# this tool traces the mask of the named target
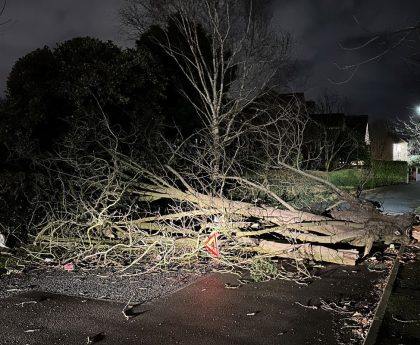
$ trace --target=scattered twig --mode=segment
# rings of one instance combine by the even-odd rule
[[[392,315],[392,319],[398,322],[403,323],[419,323],[420,321],[420,319],[404,320],[397,317],[393,314]]]
[[[134,296],[135,295],[133,295],[126,304],[123,308],[122,311],[122,313],[126,319],[127,320],[129,320],[131,317],[131,315],[129,315],[128,316],[127,311],[132,309],[132,306],[130,306],[131,301]]]
[[[227,289],[239,289],[242,284],[235,285],[227,283],[225,285],[226,290]]]
[[[320,299],[321,305],[321,309],[326,311],[330,311],[339,314],[346,315],[353,314],[353,312],[347,310],[346,307],[341,307],[336,304],[337,303],[332,302],[328,303],[326,302],[322,299]]]
[[[20,306],[22,307],[26,304],[35,304],[39,302],[35,301],[26,301],[24,302],[23,302],[15,304],[17,306],[21,305]]]
[[[253,312],[249,312],[245,315],[250,316],[254,316],[259,313],[261,312],[259,311],[255,311]]]
[[[312,306],[308,305],[303,305],[303,304],[299,302],[296,302],[294,303],[302,307],[309,309],[317,310],[318,308],[317,306],[313,305]]]

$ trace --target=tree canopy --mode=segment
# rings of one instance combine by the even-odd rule
[[[129,131],[143,123],[150,127],[151,123],[159,124],[160,118],[160,104],[163,98],[162,78],[158,77],[160,70],[148,51],[137,49],[121,49],[111,42],[105,42],[89,37],[79,37],[62,43],[52,49],[48,47],[37,49],[19,59],[14,65],[7,81],[6,100],[6,115],[2,119],[11,129],[10,133],[20,133],[34,145],[34,149],[49,150],[55,142],[67,132],[76,119],[85,119],[91,115],[93,123],[100,112],[99,107],[110,116],[110,125],[116,125]],[[5,139],[12,143],[22,143],[23,139],[14,134]]]

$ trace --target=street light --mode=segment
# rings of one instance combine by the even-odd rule
[[[418,105],[415,107],[415,111],[416,115],[420,116],[420,105]]]

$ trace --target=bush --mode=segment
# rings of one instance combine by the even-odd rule
[[[10,245],[13,245],[16,241],[25,240],[32,225],[44,216],[41,211],[35,217],[34,212],[39,206],[39,199],[54,192],[49,187],[47,178],[43,174],[30,172],[0,170],[0,233],[6,236]]]
[[[408,163],[404,161],[373,161],[372,164],[373,185],[374,187],[378,186],[393,185],[393,184],[406,183],[408,175]]]
[[[278,273],[278,269],[276,263],[269,258],[259,257],[261,258],[254,258],[251,263],[250,271],[251,277],[255,282],[261,282],[270,280],[275,279]]]
[[[345,169],[324,173],[324,178],[329,178],[327,179],[338,187],[364,189],[396,184],[405,183],[407,182],[408,166],[407,162],[403,161],[378,161],[374,160],[369,168],[359,168]]]
[[[326,173],[327,176],[330,182],[337,186],[342,187],[352,187],[356,188],[362,184],[367,178],[366,174],[366,170],[358,168],[352,169],[344,169],[330,172]]]

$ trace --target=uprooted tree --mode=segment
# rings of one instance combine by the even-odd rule
[[[359,257],[359,250],[353,248],[362,248],[366,256],[375,242],[397,243],[409,243],[408,231],[413,221],[408,217],[381,215],[370,203],[362,203],[345,193],[331,186],[339,201],[329,209],[329,215],[318,215],[296,209],[262,184],[237,176],[222,176],[225,183],[236,182],[225,194],[214,193],[210,183],[206,186],[204,181],[179,172],[168,165],[148,167],[117,151],[118,142],[111,138],[107,143],[116,145],[103,146],[103,151],[88,155],[81,152],[67,156],[64,151],[59,159],[51,159],[44,162],[50,171],[59,172],[61,189],[56,198],[64,201],[55,205],[48,203],[42,205],[49,215],[36,234],[35,243],[43,248],[42,253],[52,254],[64,261],[71,260],[79,262],[109,265],[118,264],[129,267],[144,260],[154,267],[189,264],[209,255],[202,246],[210,233],[216,231],[219,237],[220,263],[233,267],[244,267],[257,257],[276,257],[322,261],[353,265]],[[235,190],[248,191],[250,197],[256,192],[265,195],[270,206],[257,205],[249,197],[235,198]],[[305,183],[325,185],[324,181],[292,168],[296,174],[302,174],[310,180]]]
[[[412,220],[407,216],[392,217],[380,214],[371,204],[362,202],[325,181],[299,169],[302,163],[303,131],[308,120],[304,105],[295,101],[285,103],[277,100],[269,88],[280,62],[287,60],[288,38],[275,39],[260,21],[251,1],[189,1],[163,0],[154,2],[131,0],[123,13],[128,23],[138,29],[143,29],[141,18],[150,18],[161,28],[153,30],[155,42],[174,60],[185,77],[190,83],[195,94],[184,94],[194,107],[202,125],[188,138],[179,137],[170,139],[161,136],[161,143],[139,154],[132,150],[133,136],[128,140],[121,138],[122,130],[111,126],[105,114],[101,113],[102,121],[77,120],[54,156],[44,157],[36,162],[47,172],[52,186],[49,199],[39,203],[37,213],[44,216],[34,228],[34,247],[27,248],[30,254],[42,260],[51,256],[61,263],[72,260],[81,264],[120,265],[125,269],[139,263],[148,264],[148,269],[193,263],[209,256],[203,245],[211,233],[217,232],[220,252],[219,263],[232,268],[246,268],[257,259],[275,257],[332,262],[342,264],[355,264],[361,247],[366,256],[375,242],[408,243]],[[324,214],[304,210],[287,197],[287,190],[299,183],[321,195],[330,194],[329,203]],[[269,173],[278,171],[283,180],[275,185],[270,181]]]

